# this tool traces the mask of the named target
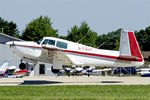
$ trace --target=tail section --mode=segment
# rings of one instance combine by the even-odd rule
[[[0,67],[0,71],[4,71],[2,72],[6,71],[7,67],[8,69],[8,65],[9,63],[8,62],[4,62]]]
[[[142,62],[143,60],[143,58],[140,51],[139,46],[135,37],[134,32],[125,30],[123,30],[121,31],[120,44],[120,58],[123,59],[131,61],[135,61]]]
[[[0,67],[0,76],[3,76],[7,70],[8,68],[8,62],[4,62]]]

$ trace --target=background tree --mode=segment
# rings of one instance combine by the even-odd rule
[[[66,40],[67,37],[65,36],[59,36],[60,39],[62,39]]]
[[[71,28],[72,29],[68,31],[68,34],[66,38],[67,40],[75,42],[78,42],[82,44],[94,47],[96,47],[95,41],[96,43],[97,33],[93,31],[92,31],[86,22],[82,22],[80,27],[79,27],[76,25],[75,25]]]
[[[17,28],[17,25],[12,21],[9,22],[5,20],[0,17],[0,32],[4,31],[3,32],[3,33],[14,37],[19,37],[19,33],[18,35],[19,32]]]
[[[120,37],[121,29],[118,29],[118,30],[110,32],[107,34],[103,34],[98,36],[96,42],[96,46],[100,48],[101,49],[117,50],[119,50]]]
[[[138,32],[136,31],[135,33],[137,40],[138,41],[140,46],[143,51],[150,51],[150,26],[148,27],[144,30],[142,29]]]
[[[51,19],[46,16],[42,17],[44,16],[41,16],[31,21],[26,27],[23,33],[21,38],[24,40],[35,41],[37,41],[43,37],[47,36],[58,37],[57,31],[59,30],[53,29]]]

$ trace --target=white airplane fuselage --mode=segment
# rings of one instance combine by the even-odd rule
[[[16,41],[9,42],[6,44],[9,44],[12,49],[13,47],[14,52],[19,56],[25,59],[36,61],[40,61],[48,63],[55,63],[57,66],[57,63],[61,63],[61,65],[68,65],[87,66],[100,66],[119,67],[140,66],[143,65],[144,61],[142,56],[137,55],[139,57],[135,58],[131,56],[131,57],[125,55],[125,56],[120,54],[120,51],[107,50],[99,49],[73,42],[65,40],[52,37],[44,37],[40,43],[38,44],[35,42]],[[134,55],[136,55],[137,54],[131,53]],[[48,41],[47,43],[44,41]]]

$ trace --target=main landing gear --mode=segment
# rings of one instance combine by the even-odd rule
[[[26,64],[21,61],[23,60],[19,61],[22,63],[19,64],[19,68],[22,70],[26,69]]]
[[[59,69],[53,69],[53,67],[52,65],[51,70],[54,74],[57,74],[59,71]]]

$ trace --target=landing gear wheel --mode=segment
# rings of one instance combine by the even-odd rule
[[[54,74],[57,74],[59,71],[59,69],[53,69],[53,67],[52,65],[51,70]]]
[[[26,64],[24,63],[20,63],[19,66],[20,69],[24,70],[26,68]]]

